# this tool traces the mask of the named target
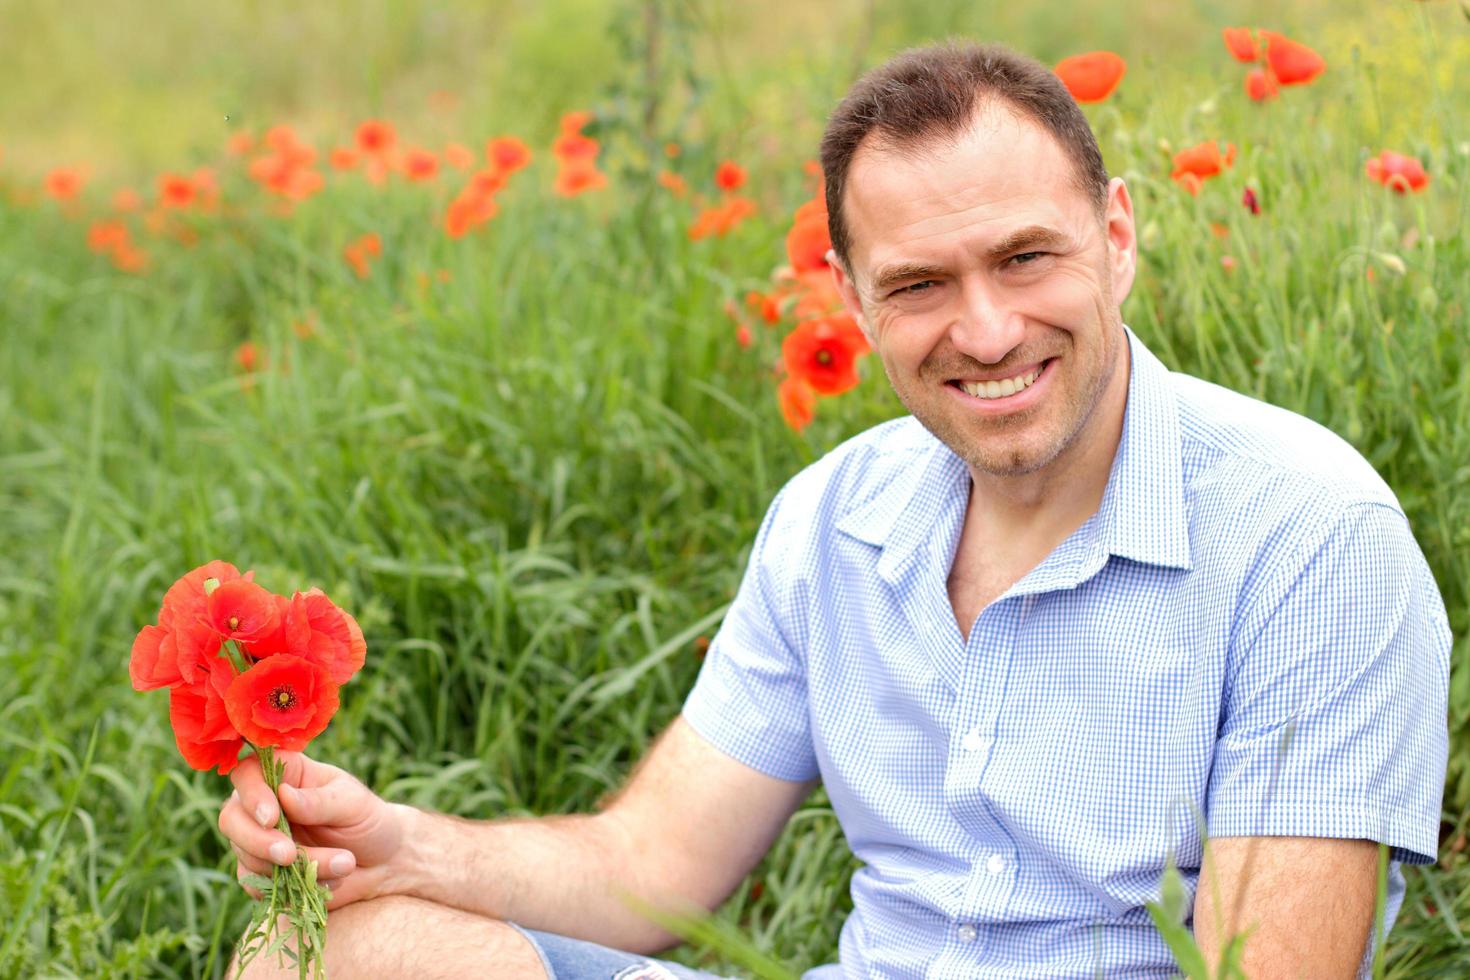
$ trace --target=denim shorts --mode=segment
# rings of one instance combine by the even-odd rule
[[[558,935],[524,928],[513,923],[507,923],[525,936],[539,955],[549,980],[722,980],[714,975],[677,964]]]

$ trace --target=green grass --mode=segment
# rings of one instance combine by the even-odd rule
[[[313,753],[348,768],[389,798],[468,816],[584,811],[609,791],[678,709],[699,668],[695,638],[713,633],[766,504],[786,478],[840,439],[900,410],[873,362],[859,391],[821,404],[815,426],[796,437],[779,420],[770,371],[779,335],[758,328],[755,348],[740,350],[722,304],[768,281],[821,119],[854,70],[910,42],[963,30],[1004,38],[1045,58],[1107,45],[1129,57],[1130,72],[1115,100],[1089,110],[1112,171],[1128,179],[1139,215],[1145,264],[1124,316],[1166,363],[1316,417],[1356,444],[1398,492],[1443,591],[1456,637],[1444,859],[1435,871],[1410,871],[1410,894],[1388,946],[1388,976],[1470,973],[1470,872],[1462,842],[1470,800],[1470,375],[1465,369],[1470,168],[1465,78],[1470,77],[1470,28],[1451,4],[1382,4],[1329,18],[1326,5],[1302,5],[1285,24],[1263,4],[1243,15],[1204,4],[1139,23],[1098,2],[1090,32],[1063,39],[1027,8],[979,14],[982,5],[834,6],[825,19],[780,7],[671,9],[662,70],[694,79],[662,98],[660,125],[689,147],[678,165],[708,190],[713,161],[730,154],[749,166],[762,214],[723,240],[688,242],[689,208],[652,188],[640,138],[637,5],[615,7],[625,40],[574,2],[535,16],[380,4],[354,22],[262,4],[255,34],[231,47],[249,17],[223,13],[218,41],[189,13],[136,47],[59,22],[50,6],[10,2],[5,15],[55,36],[53,58],[0,98],[0,555],[0,976],[217,976],[246,910],[214,821],[227,782],[183,768],[167,727],[165,697],[130,691],[127,647],[173,577],[211,557],[230,559],[279,591],[318,584],[361,619],[370,660]],[[501,214],[478,236],[452,243],[433,224],[445,190],[336,183],[287,221],[267,215],[256,190],[221,162],[225,199],[246,206],[238,219],[199,218],[200,245],[156,244],[149,276],[123,276],[84,248],[85,225],[46,204],[5,204],[51,165],[84,158],[95,166],[94,209],[114,184],[214,160],[229,128],[291,119],[326,147],[369,111],[388,112],[415,141],[523,132],[543,157],[503,195]],[[819,792],[718,918],[796,970],[833,959],[853,861]],[[1321,81],[1262,108],[1246,103],[1217,27],[1240,22],[1276,26],[1321,48],[1333,67]],[[603,113],[614,189],[571,202],[553,197],[544,146],[557,112],[591,104]],[[1167,150],[1217,136],[1240,146],[1236,166],[1191,199],[1169,181]],[[1363,159],[1385,146],[1422,156],[1434,179],[1425,194],[1401,199],[1362,178]],[[383,235],[384,257],[366,282],[353,277],[339,250],[366,230]],[[230,354],[247,337],[262,346],[268,367],[245,388]],[[445,118],[423,108],[435,88],[460,90],[464,102]],[[677,956],[715,971],[734,963],[697,944]],[[203,87],[164,81],[170,51]],[[1247,183],[1262,196],[1259,218],[1238,204]],[[311,314],[318,333],[302,340],[290,325]]]

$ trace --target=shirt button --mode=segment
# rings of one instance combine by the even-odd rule
[[[975,752],[980,750],[984,745],[986,741],[979,731],[972,729],[963,737],[962,746],[966,752]]]
[[[975,941],[978,935],[976,928],[970,924],[966,923],[960,925],[957,930],[957,935],[960,941],[967,943]]]
[[[1007,867],[1007,863],[1005,857],[1000,854],[992,854],[987,861],[986,866],[987,871],[993,875],[998,875],[1005,871]]]

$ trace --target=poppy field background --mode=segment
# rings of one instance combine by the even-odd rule
[[[586,810],[611,790],[678,709],[737,584],[760,516],[781,483],[832,445],[900,410],[875,360],[844,346],[839,393],[794,390],[788,345],[809,292],[788,274],[822,120],[856,74],[905,46],[959,34],[1007,42],[1049,63],[1105,49],[1127,64],[1119,83],[1087,108],[1110,171],[1130,183],[1144,262],[1124,318],[1168,364],[1317,418],[1356,445],[1398,492],[1444,594],[1455,634],[1450,764],[1440,865],[1408,871],[1410,893],[1387,947],[1387,976],[1470,975],[1470,663],[1470,380],[1465,357],[1470,270],[1470,9],[1461,0],[1143,5],[1079,0],[1062,31],[1047,5],[633,2],[210,5],[110,0],[106,17],[77,18],[33,0],[0,5],[0,60],[13,68],[0,93],[0,622],[0,976],[218,976],[248,911],[214,821],[228,782],[181,764],[161,699],[130,690],[128,647],[170,581],[203,561],[222,557],[274,590],[319,586],[358,617],[372,655],[310,753],[347,768],[388,798],[472,817]],[[716,920],[796,970],[833,959],[852,861],[819,790]],[[1298,85],[1251,77],[1221,32],[1241,27],[1279,32],[1319,53],[1327,70]],[[710,945],[687,945],[672,958],[735,975],[740,969]],[[523,167],[490,150],[493,138],[512,137],[531,153]]]

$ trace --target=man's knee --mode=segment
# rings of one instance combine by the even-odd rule
[[[388,896],[350,904],[329,913],[325,962],[327,973],[334,980],[362,977],[409,976],[428,978],[486,977],[510,980],[546,980],[538,953],[516,929],[504,923],[408,896]],[[227,977],[242,980],[282,980],[299,976],[296,965],[283,955],[256,955],[241,973],[233,960]]]

